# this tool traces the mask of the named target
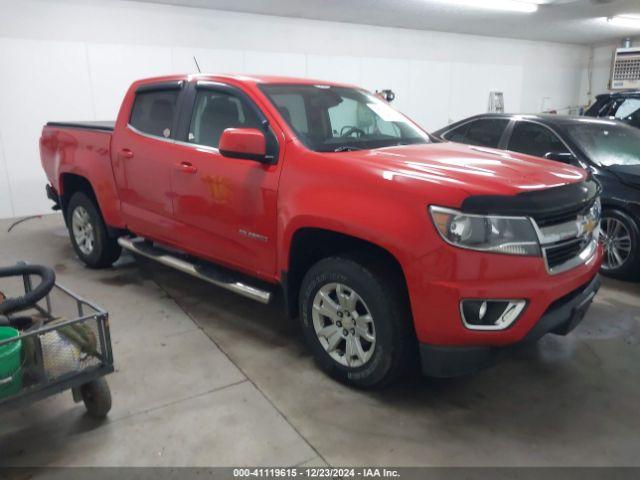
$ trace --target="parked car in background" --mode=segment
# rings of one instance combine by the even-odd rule
[[[514,151],[553,160],[587,169],[599,181],[603,188],[602,199],[603,211],[601,225],[601,239],[606,250],[601,272],[622,279],[631,279],[639,275],[640,267],[640,131],[617,121],[579,117],[548,115],[486,114],[465,119],[450,125],[434,133],[439,138],[455,142]]]
[[[585,116],[617,119],[637,128],[640,128],[640,90],[632,91],[609,93],[598,95],[595,102],[588,108],[584,114]]]

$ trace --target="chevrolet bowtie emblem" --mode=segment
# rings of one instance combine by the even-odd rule
[[[580,231],[580,235],[588,234],[592,234],[596,228],[597,224],[596,220],[592,217],[578,217],[578,227]]]

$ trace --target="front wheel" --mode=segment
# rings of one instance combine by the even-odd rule
[[[77,192],[71,197],[67,209],[67,224],[72,244],[79,258],[90,268],[103,268],[111,266],[119,257],[121,253],[121,249],[116,239],[110,237],[100,211],[92,199],[83,192]]]
[[[361,388],[381,387],[396,379],[406,367],[411,353],[415,346],[411,326],[409,310],[398,283],[393,281],[394,275],[385,275],[381,270],[347,257],[331,257],[320,261],[313,266],[304,277],[301,288],[300,307],[302,326],[306,341],[313,353],[316,361],[322,369],[343,382]]]
[[[640,231],[637,223],[627,214],[618,210],[606,210],[602,214],[600,239],[604,247],[604,256],[602,266],[602,273],[609,276],[625,280],[635,279],[640,271]]]
[[[89,415],[95,418],[105,418],[111,409],[112,405],[112,400],[110,390],[108,384],[104,378],[99,378],[79,387],[81,396]]]

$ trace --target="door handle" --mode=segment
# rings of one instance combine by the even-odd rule
[[[181,162],[177,167],[179,171],[189,174],[193,174],[197,172],[197,168],[190,163],[188,162]]]
[[[134,157],[134,155],[133,151],[127,148],[125,148],[120,151],[120,157],[124,159],[130,159]]]

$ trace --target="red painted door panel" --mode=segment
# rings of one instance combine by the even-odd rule
[[[159,83],[156,88],[140,88],[132,87],[123,104],[111,148],[115,178],[122,207],[122,213],[130,230],[138,234],[157,240],[172,241],[176,239],[173,227],[173,206],[171,182],[171,174],[177,158],[173,141],[169,139],[177,119],[178,109],[178,101],[181,95],[181,85],[175,82],[170,85]]]
[[[180,150],[175,158],[179,160],[172,171],[172,182],[174,193],[174,211],[181,245],[190,251],[267,279],[275,275],[277,176],[277,166],[263,164],[256,161],[224,157],[214,148],[178,144],[174,147]]]
[[[115,179],[122,207],[122,212],[129,228],[132,232],[159,240],[173,241],[173,207],[171,181],[171,175],[177,159],[174,144],[159,138],[153,138],[137,133],[128,127],[119,131],[112,143],[112,153]]]

